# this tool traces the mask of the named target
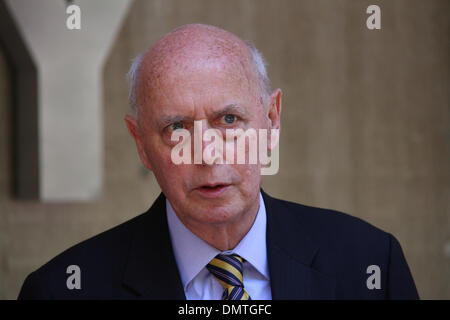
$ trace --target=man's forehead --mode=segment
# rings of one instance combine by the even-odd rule
[[[175,30],[162,38],[145,53],[140,69],[141,79],[145,86],[150,86],[155,82],[160,82],[164,79],[169,78],[173,74],[187,72],[213,66],[221,68],[220,72],[237,73],[235,74],[249,73],[249,70],[241,70],[244,69],[250,69],[250,58],[248,50],[244,42],[236,36],[227,31],[215,27],[202,25],[188,25]]]
[[[189,25],[175,30],[162,38],[145,53],[139,70],[138,91],[138,98],[140,105],[148,107],[157,103],[161,105],[174,104],[184,105],[186,99],[207,92],[206,96],[222,99],[223,96],[231,97],[248,96],[255,82],[255,75],[250,59],[251,59],[247,45],[240,39],[227,31],[212,26],[196,25]],[[211,101],[222,104],[223,101]]]

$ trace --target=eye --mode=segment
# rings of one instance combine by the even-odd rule
[[[174,123],[170,125],[169,124],[169,128],[173,131],[180,129],[183,129],[184,127],[183,123],[179,122],[175,123]]]
[[[237,117],[235,115],[231,114],[226,114],[228,115],[223,116],[224,121],[228,124],[232,124],[236,121]]]

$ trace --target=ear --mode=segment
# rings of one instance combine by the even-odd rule
[[[279,89],[274,90],[271,95],[270,98],[270,103],[268,112],[269,128],[272,129],[280,129],[280,118],[282,103],[282,93],[281,89],[277,88]]]
[[[282,100],[282,91],[278,88],[271,93],[270,99],[270,103],[268,107],[268,115],[267,115],[270,134],[269,142],[270,142],[268,147],[270,151],[277,147],[279,142],[280,126],[280,119]]]
[[[137,148],[141,161],[145,167],[152,171],[152,168],[148,159],[148,157],[145,151],[143,138],[142,135],[142,131],[136,119],[130,115],[126,115],[125,117],[125,121],[129,132],[135,141]]]

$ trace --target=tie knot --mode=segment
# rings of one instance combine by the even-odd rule
[[[243,287],[243,277],[242,273],[243,265],[243,258],[236,254],[227,255],[223,254],[220,254],[213,258],[210,262],[206,267],[219,281],[225,290],[231,287]]]

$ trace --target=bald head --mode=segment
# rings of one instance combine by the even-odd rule
[[[140,107],[146,105],[156,91],[162,90],[173,82],[177,75],[195,72],[200,69],[210,68],[219,73],[223,73],[231,79],[243,78],[252,94],[258,95],[262,103],[267,100],[270,94],[270,85],[265,68],[262,56],[250,42],[244,41],[228,31],[210,25],[192,24],[177,28],[160,39],[145,52],[137,57],[133,62],[128,75],[130,86],[130,102],[134,115],[137,116]]]

